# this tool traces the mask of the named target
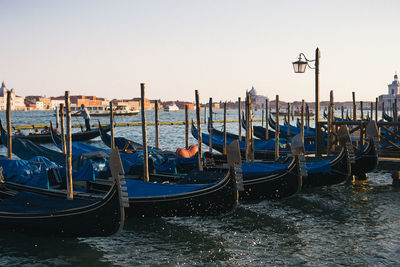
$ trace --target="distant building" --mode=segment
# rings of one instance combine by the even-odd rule
[[[26,96],[24,100],[27,107],[32,107],[31,103],[32,104],[34,104],[36,110],[42,110],[51,109],[51,100],[52,99],[41,96],[36,96],[30,95],[32,96]]]
[[[246,93],[250,93],[251,95],[251,101],[252,107],[263,108],[261,107],[265,106],[266,101],[267,97],[260,95],[259,96],[253,85],[250,91],[246,90]]]
[[[10,91],[11,93],[11,110],[25,110],[26,108],[24,101],[24,98],[21,97],[16,95],[15,93],[15,89],[13,88],[9,90],[7,88],[4,82],[5,81],[3,81],[0,88],[0,110],[6,110],[7,102],[7,92]]]
[[[396,98],[399,103],[400,103],[400,83],[398,79],[398,75],[396,73],[394,76],[394,79],[391,84],[388,85],[388,94],[382,95],[379,96],[379,103],[383,103],[386,109],[387,108],[392,109]]]

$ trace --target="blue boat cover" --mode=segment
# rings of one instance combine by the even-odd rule
[[[313,162],[306,162],[306,167],[307,171],[309,174],[320,173],[330,173],[331,171],[330,162],[329,158],[328,160],[325,160]]]
[[[269,163],[249,162],[244,162],[243,161],[242,166],[243,179],[246,179],[246,177],[258,176],[263,175],[261,176],[272,174],[272,173],[284,170],[288,168],[289,164],[281,164]]]
[[[75,208],[80,207],[94,203],[97,200],[85,200],[79,199],[69,200],[65,198],[48,196],[31,192],[21,191],[14,196],[4,199],[0,201],[0,211],[6,212],[27,213],[31,214],[36,213],[50,213],[59,211],[63,211]]]
[[[3,169],[2,173],[5,180],[16,183],[36,187],[49,189],[49,183],[47,175],[47,169],[50,167],[57,167],[57,165],[51,162],[47,159],[43,157],[36,157],[31,160],[33,161],[19,160],[12,160],[5,158],[0,158],[0,165]]]
[[[148,149],[149,159],[152,163],[152,167],[158,172],[177,173],[177,166],[188,164],[197,164],[197,154],[190,158],[177,157],[176,155],[172,154],[165,154],[155,149]],[[120,155],[122,164],[125,172],[131,171],[141,173],[143,166],[143,151],[138,151],[134,153],[121,153]],[[99,151],[103,152],[109,155],[111,150],[104,149],[84,143],[80,142],[72,142],[72,150],[73,156],[78,157],[83,154],[88,153]]]
[[[271,163],[249,162],[243,162],[242,167],[243,179],[244,179],[256,176],[262,176],[272,174],[272,173],[282,171],[288,168],[289,163],[283,164]],[[307,172],[311,174],[318,173],[329,173],[331,170],[330,164],[330,160],[324,160],[322,161],[310,162],[306,162],[306,166]]]
[[[254,149],[257,150],[274,150],[275,148],[275,139],[271,139],[269,140],[254,140]],[[220,136],[213,135],[213,144],[223,146],[224,140],[224,138]],[[280,144],[280,148],[284,151],[290,151],[290,148],[287,143],[286,139],[281,138],[279,144]],[[202,134],[202,142],[207,145],[209,145],[209,134],[203,133]],[[239,146],[241,150],[245,149],[245,141],[239,141]],[[194,129],[193,134],[196,139],[198,138],[198,131]],[[236,139],[233,139],[227,138],[227,147],[230,143]]]
[[[169,184],[157,183],[145,182],[140,180],[126,179],[128,194],[128,198],[143,197],[158,197],[179,194],[186,193],[212,186],[217,183],[216,182],[208,184]]]
[[[48,189],[50,188],[47,172],[50,168],[60,168],[61,181],[65,183],[65,175],[66,173],[65,168],[55,163],[44,157],[38,156],[28,160],[10,160],[6,158],[0,158],[0,165],[3,169],[2,173],[5,180],[7,181],[29,186]],[[93,166],[90,162],[88,162],[78,171],[73,170],[73,181],[95,181],[95,172]]]

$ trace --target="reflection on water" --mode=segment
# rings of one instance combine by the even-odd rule
[[[58,265],[105,266],[116,265],[126,266],[149,265],[155,266],[176,265],[241,265],[245,266],[280,265],[399,265],[400,231],[400,192],[392,186],[392,178],[390,173],[378,171],[368,174],[368,181],[350,183],[307,190],[289,199],[280,201],[242,202],[235,213],[225,217],[191,218],[129,219],[120,236],[105,238],[64,239],[32,237],[11,233],[1,233],[0,238],[0,266],[35,264],[39,266]],[[160,128],[160,143],[162,148],[172,150],[184,146],[184,126],[162,126]],[[56,121],[51,112],[12,112],[12,120],[14,124],[24,124],[43,123],[51,119]],[[122,136],[141,142],[141,127],[117,127],[116,136]],[[184,121],[184,112],[167,113],[160,111],[160,121]],[[134,117],[116,117],[116,122],[139,122],[140,116]],[[148,126],[149,144],[154,144],[154,126]],[[238,133],[237,123],[228,123],[229,131]],[[237,119],[237,111],[228,111],[228,119]],[[99,138],[90,143],[103,147]],[[147,115],[148,121],[153,121],[153,114],[150,110]],[[222,119],[222,111],[217,111],[216,119]],[[107,123],[109,118],[100,118],[101,123]],[[196,144],[196,140],[190,137],[190,144]],[[257,111],[256,118],[261,118],[261,111]],[[0,113],[0,118],[4,120],[4,113]],[[2,147],[0,152],[4,154],[6,150]],[[220,128],[222,124],[218,123],[215,127]]]

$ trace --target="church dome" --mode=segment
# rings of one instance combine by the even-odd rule
[[[252,96],[256,96],[257,94],[256,88],[255,90],[253,85],[252,88],[249,92]]]

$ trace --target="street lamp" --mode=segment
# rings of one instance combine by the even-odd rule
[[[322,142],[321,137],[321,128],[319,124],[320,103],[319,100],[319,65],[320,51],[317,47],[315,53],[315,60],[310,60],[301,52],[297,61],[292,62],[295,73],[304,73],[307,66],[312,69],[315,69],[315,122],[316,134],[315,138],[316,154],[317,156],[321,155]],[[309,62],[315,62],[314,67],[310,66]],[[303,57],[305,61],[302,60]]]

